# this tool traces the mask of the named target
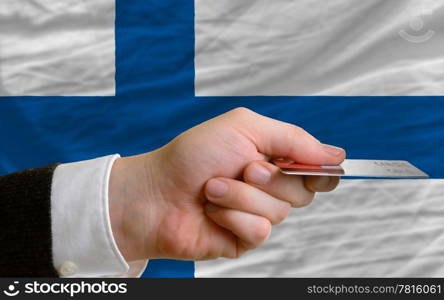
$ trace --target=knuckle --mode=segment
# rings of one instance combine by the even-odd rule
[[[268,238],[271,232],[271,224],[267,219],[263,218],[259,223],[258,221],[254,231],[253,242],[257,247],[264,243]]]
[[[293,124],[288,124],[288,126],[285,133],[285,140],[290,142],[289,143],[288,152],[288,156],[296,152],[296,147],[297,147],[296,143],[292,142],[299,136],[303,135],[306,132],[302,128]]]
[[[293,136],[297,136],[303,134],[307,133],[306,132],[305,130],[298,126],[293,124],[289,124],[288,130],[288,134]]]
[[[304,197],[297,200],[292,203],[294,203],[294,207],[300,208],[303,207],[310,205],[313,201],[315,197],[315,193],[310,193]]]
[[[286,203],[286,204],[282,206],[279,210],[277,210],[276,214],[274,217],[272,224],[275,225],[282,223],[288,216],[290,212],[291,207],[290,203]]]
[[[229,110],[229,114],[232,114],[234,116],[244,117],[250,115],[254,113],[249,109],[244,107],[238,107],[234,109],[233,108],[230,112]]]

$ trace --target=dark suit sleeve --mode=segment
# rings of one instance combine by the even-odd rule
[[[45,167],[26,170],[0,177],[0,276],[15,277],[54,277],[59,276],[53,266],[52,257],[51,208],[51,189],[53,173],[57,165],[51,165]]]

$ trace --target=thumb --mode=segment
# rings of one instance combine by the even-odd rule
[[[259,152],[270,157],[279,158],[288,158],[300,163],[318,165],[338,165],[344,160],[346,154],[344,149],[333,146],[320,143],[317,139],[301,128],[294,125],[276,120],[260,115],[246,109],[250,119],[242,124],[247,127],[247,133],[255,144]],[[245,128],[241,131],[245,132]]]

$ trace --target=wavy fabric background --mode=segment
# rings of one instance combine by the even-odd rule
[[[425,92],[417,97],[416,90],[429,91],[430,83],[443,82],[436,64],[436,75],[418,76],[416,83],[393,96],[371,97],[358,96],[348,97],[323,97],[305,93],[300,96],[227,96],[195,97],[195,48],[199,57],[199,46],[195,47],[195,6],[191,0],[162,0],[104,1],[98,2],[115,5],[115,65],[101,65],[91,58],[88,64],[74,64],[79,70],[66,72],[71,75],[90,74],[91,79],[115,71],[115,96],[106,96],[111,89],[88,89],[88,96],[67,96],[37,97],[9,96],[0,98],[0,174],[51,163],[76,161],[113,153],[128,155],[149,151],[161,146],[176,135],[192,126],[238,106],[245,106],[265,115],[302,126],[325,143],[336,144],[346,148],[349,158],[407,159],[430,174],[434,180],[417,182],[388,182],[371,186],[369,182],[347,181],[331,196],[323,195],[311,207],[293,212],[290,221],[275,229],[272,242],[262,252],[234,261],[218,261],[196,264],[196,275],[213,276],[321,276],[325,274],[355,276],[365,274],[381,276],[415,274],[419,276],[442,276],[442,269],[437,266],[444,258],[441,247],[444,228],[442,220],[444,175],[442,161],[444,150],[444,92],[434,97]],[[170,260],[151,260],[144,277],[194,277],[194,263]],[[39,43],[50,50],[37,57],[33,51],[22,57],[29,62],[51,59],[51,42]],[[66,7],[58,6],[54,12],[48,11],[40,26],[47,29]],[[100,37],[87,48],[92,58],[109,52],[99,44]],[[265,86],[286,79],[286,74],[275,69],[274,75],[260,84]],[[16,15],[2,11],[0,23],[15,24]],[[104,12],[79,14],[80,20],[100,19]],[[434,21],[425,19],[428,26],[436,31],[436,38],[442,37],[439,25],[435,28]],[[218,90],[219,80],[205,83],[207,91]],[[328,78],[345,78],[339,69],[329,74]],[[19,3],[40,4],[41,0],[15,0]],[[271,37],[260,42],[265,45],[280,42]],[[0,69],[10,63],[0,54]],[[314,261],[311,251],[322,261],[327,263],[323,266]],[[342,249],[348,249],[352,261],[347,262]],[[15,45],[1,43],[1,53]],[[34,27],[28,26],[22,30],[32,36]],[[357,16],[348,26],[352,28],[361,21]],[[48,86],[34,86],[32,91],[44,91]],[[371,90],[384,91],[376,82]],[[103,21],[90,22],[100,29]],[[9,31],[1,27],[1,35],[8,35]],[[56,94],[57,84],[48,90]],[[2,85],[12,78],[1,78]],[[400,64],[409,65],[409,61],[400,60]],[[236,18],[242,19],[240,7]],[[420,45],[432,51],[427,43]],[[358,62],[365,61],[366,56],[361,56]],[[90,1],[77,1],[85,5]],[[219,52],[221,48],[207,50]],[[88,73],[92,64],[95,70]],[[405,47],[412,47],[407,41]]]
[[[273,1],[261,0],[234,1],[230,0],[210,1],[196,0],[196,95],[203,96],[287,95],[343,95],[347,96],[392,95],[440,95],[444,93],[442,82],[444,75],[444,35],[444,0],[419,1],[415,0],[373,0],[367,1],[345,0],[300,0],[296,1],[280,0]],[[409,24],[417,30],[409,29]]]
[[[19,96],[23,95],[46,96],[111,96],[115,94],[115,66],[114,61],[115,45],[114,32],[115,10],[114,1],[105,0],[87,1],[70,0],[56,1],[46,0],[30,1],[2,0],[0,6],[0,96]]]
[[[330,194],[320,194],[311,206],[293,211],[288,220],[274,228],[270,240],[262,248],[248,253],[238,260],[219,259],[214,261],[196,262],[196,277],[425,277],[442,277],[444,273],[444,233],[443,229],[444,219],[444,182],[440,180],[415,180],[411,181],[391,180],[344,180],[336,190]]]

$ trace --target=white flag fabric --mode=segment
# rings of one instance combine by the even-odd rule
[[[305,208],[293,210],[288,220],[273,228],[270,240],[262,247],[246,254],[238,260],[219,259],[212,261],[196,262],[195,277],[440,277],[444,276],[444,264],[442,263],[444,255],[444,180],[344,180],[334,192],[325,194],[319,194],[313,203]]]
[[[98,0],[90,1],[68,0],[59,1],[47,0],[1,0],[0,5],[0,96],[111,96],[115,94],[115,41],[114,36],[115,0]]]
[[[245,0],[241,1],[225,0],[212,1],[196,0],[196,55],[195,59],[196,69],[195,90],[197,96],[295,95],[341,95],[345,96],[398,95],[443,95],[444,59],[444,0],[327,0],[323,1],[315,0]]]

